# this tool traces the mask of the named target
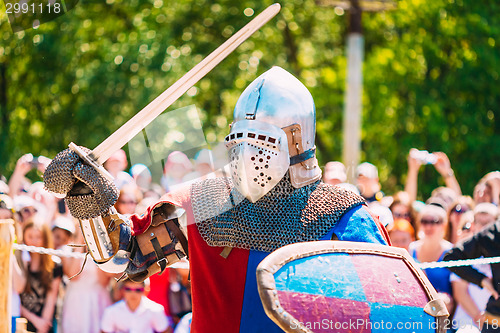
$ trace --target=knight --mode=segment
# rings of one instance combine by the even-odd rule
[[[363,198],[349,191],[321,182],[321,170],[315,155],[315,108],[312,96],[301,82],[282,68],[274,67],[255,79],[244,91],[236,104],[229,135],[224,139],[228,152],[230,176],[204,180],[165,195],[142,216],[132,215],[129,219],[116,213],[112,207],[116,192],[112,184],[86,165],[68,149],[59,153],[48,168],[44,177],[47,189],[65,195],[72,214],[79,219],[90,252],[94,260],[102,269],[113,272],[124,271],[131,279],[142,280],[154,273],[160,273],[168,266],[185,256],[189,257],[193,304],[192,332],[283,332],[280,328],[266,316],[258,294],[256,279],[256,266],[271,252],[283,246],[304,241],[337,240],[388,244],[388,239],[384,227],[367,209]]]

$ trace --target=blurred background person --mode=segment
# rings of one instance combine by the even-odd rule
[[[409,251],[409,247],[411,243],[415,240],[415,233],[414,229],[408,220],[399,218],[400,219],[395,219],[393,224],[388,230],[389,235],[392,245],[393,246],[403,248]]]
[[[28,330],[33,331],[46,333],[48,332],[55,333],[57,329],[56,325],[55,316],[56,301],[62,276],[62,268],[60,264],[56,264],[50,255],[36,253],[31,251],[27,259],[20,256],[18,261],[26,277],[26,286],[24,290],[20,295],[21,301],[21,316],[28,320]],[[25,245],[49,248],[53,248],[51,234],[48,224],[35,220],[30,220],[24,225],[23,232],[23,241]]]
[[[373,164],[366,162],[359,164],[356,170],[357,184],[356,184],[361,194],[365,199],[368,203],[382,200],[384,195],[382,191],[378,176],[378,170]]]
[[[14,205],[13,201],[10,196],[9,196],[5,194],[0,194],[0,220],[3,219],[14,219]]]
[[[20,222],[21,226],[30,218],[36,214],[42,209],[41,205],[37,203],[34,199],[26,195],[21,195],[14,197],[13,204],[14,202],[14,209],[17,215],[17,220]]]
[[[372,215],[376,216],[384,226],[384,227],[389,228],[391,227],[394,221],[393,216],[389,208],[383,205],[378,201],[374,201],[368,204],[368,209]]]
[[[69,218],[61,216],[56,218],[53,224],[52,228],[52,232],[53,244],[55,249],[61,249],[69,244],[72,238],[75,233],[75,224],[72,218]]]
[[[121,148],[105,161],[103,165],[108,172],[114,177],[114,182],[118,189],[121,189],[124,185],[128,184],[133,183],[133,179],[131,175],[124,171],[127,169],[128,165],[127,157],[125,151]]]
[[[194,171],[187,174],[183,177],[183,182],[185,185],[206,179],[212,178],[211,179],[215,178],[214,165],[211,150],[207,149],[202,149],[195,154],[194,161]]]
[[[62,333],[92,333],[100,331],[100,324],[104,311],[111,303],[111,297],[108,288],[112,275],[103,271],[90,259],[85,262],[83,258],[70,258],[66,257],[62,259],[65,277],[73,277],[67,283],[62,307],[61,322]],[[82,250],[78,248],[74,251],[81,252]]]
[[[344,164],[338,161],[331,161],[326,164],[323,175],[323,181],[327,184],[333,185],[337,185],[341,183],[345,183],[347,179],[346,170]]]
[[[437,152],[431,153],[412,148],[408,155],[408,170],[405,188],[405,192],[409,193],[410,201],[412,202],[416,201],[417,197],[418,181],[418,174],[421,166],[427,164],[432,164],[444,180],[446,187],[450,189],[454,193],[450,203],[454,201],[456,197],[462,194],[459,184],[456,178],[449,159],[445,153],[441,152]],[[430,197],[440,196],[436,193]],[[449,199],[444,198],[445,202]],[[450,195],[446,194],[446,198]]]
[[[500,330],[498,323],[500,319],[500,299],[499,297],[500,287],[499,277],[500,279],[499,264],[490,264],[492,275],[491,277],[472,266],[465,266],[449,267],[449,270],[456,274],[465,280],[491,292],[491,296],[488,300],[484,314],[481,316],[482,326],[481,332],[486,333],[499,332]],[[444,260],[449,261],[468,259],[473,259],[483,257],[487,258],[500,256],[500,219],[484,227],[480,226],[480,230],[476,230],[476,216],[474,216],[474,226],[475,234],[471,237],[466,238],[456,244],[454,248],[446,254]]]
[[[399,191],[394,195],[392,197],[392,201],[389,206],[394,220],[403,219],[408,221],[412,227],[414,233],[416,228],[417,228],[416,224],[415,217],[414,218],[415,213],[413,210],[408,193],[403,191]],[[413,237],[415,240],[416,234],[413,234]]]
[[[105,309],[101,323],[101,331],[105,333],[120,332],[155,333],[153,332],[172,333],[172,328],[169,324],[166,315],[165,316],[163,306],[148,299],[145,295],[145,283],[136,283],[126,279],[121,285],[123,293],[123,299]]]
[[[458,199],[459,195],[457,195],[455,191],[447,187],[439,186],[432,191],[430,197],[426,200],[426,204],[430,204],[437,205],[448,211],[453,203]]]
[[[191,288],[189,278],[189,262],[186,260],[182,260],[173,267],[170,272],[169,292],[168,296],[170,312],[172,316],[174,323],[178,323],[183,316],[192,311]]]
[[[211,150],[205,148],[201,150],[195,155],[194,160],[194,170],[196,178],[205,177],[214,172],[214,164]]]
[[[456,323],[455,327],[459,328],[470,327],[470,326],[479,327],[479,323],[482,319],[482,314],[486,307],[487,302],[491,294],[488,290],[481,288],[473,283],[469,283],[452,273],[450,279],[452,285],[453,295],[457,305],[452,320]],[[457,227],[459,231],[457,235],[457,242],[471,236],[477,230],[474,221],[474,216],[473,212],[469,210],[461,215]],[[486,264],[474,264],[472,267],[486,276],[491,278],[492,276],[490,265]]]
[[[46,167],[50,162],[52,160],[44,156],[35,157],[31,154],[25,154],[20,157],[17,162],[14,171],[9,180],[9,193],[13,198],[18,195],[25,193],[27,193],[27,189],[31,183],[26,177],[26,174],[31,170],[35,169],[42,173],[44,172]]]
[[[163,175],[161,179],[161,184],[167,193],[177,186],[183,184],[185,176],[193,170],[193,166],[191,162],[187,156],[183,153],[179,151],[174,151],[168,155],[164,168]]]
[[[448,220],[449,222],[447,227],[445,239],[454,244],[458,241],[458,234],[461,230],[460,222],[462,217],[464,213],[471,211],[475,206],[473,199],[469,196],[459,196],[450,206],[448,210]]]
[[[138,188],[135,184],[129,184],[122,187],[119,193],[118,199],[114,206],[118,212],[118,213],[123,214],[134,214],[137,205],[142,198],[142,194]]]
[[[475,203],[480,203],[485,202],[492,203],[498,206],[500,203],[500,171],[493,171],[495,172],[490,172],[483,176],[474,189],[473,195]]]
[[[139,188],[143,193],[151,188],[152,179],[152,175],[151,172],[147,166],[143,164],[139,163],[138,164],[134,164],[130,169],[130,173],[133,178],[135,183]]]
[[[499,210],[497,206],[491,203],[483,202],[485,203],[480,203],[476,205],[473,211],[474,213],[474,219],[475,231],[478,232],[483,228],[491,224],[496,220],[499,215]]]
[[[417,221],[420,231],[418,234],[422,238],[410,244],[409,249],[410,255],[418,262],[437,262],[442,261],[446,252],[452,248],[452,244],[444,239],[447,222],[447,215],[445,210],[441,207],[434,205],[426,205],[420,213]],[[450,280],[450,271],[445,268],[429,268],[424,270],[429,280],[445,302],[449,312],[452,312],[454,305],[452,297],[452,292]]]

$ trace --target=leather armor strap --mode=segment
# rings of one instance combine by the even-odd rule
[[[163,204],[163,205],[155,209],[155,213],[154,213],[151,225],[153,226],[157,226],[163,223],[165,223],[168,230],[173,233],[180,243],[185,253],[187,258],[189,258],[188,249],[188,242],[184,234],[180,229],[179,221],[178,218],[168,219],[168,218],[175,210],[175,206],[170,204]]]
[[[293,165],[304,162],[309,159],[315,157],[316,147],[314,147],[300,154],[290,157],[290,165]]]
[[[173,219],[166,222],[167,226],[167,230],[168,229],[173,232],[175,236],[179,241],[186,255],[187,259],[189,259],[188,244],[188,242],[185,236],[182,232],[179,227],[179,223],[177,218]]]
[[[157,262],[156,262],[160,267],[160,275],[164,271],[168,263],[166,258],[164,255],[163,251],[157,238],[155,237],[150,240],[153,246],[157,258]]]

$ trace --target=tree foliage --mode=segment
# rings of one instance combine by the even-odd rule
[[[0,172],[9,176],[19,155],[29,152],[52,157],[71,142],[93,148],[268,5],[271,1],[186,0],[82,1],[68,13],[35,29],[12,33],[4,14],[0,21]],[[486,172],[497,168],[500,155],[498,113],[500,102],[498,78],[500,71],[500,31],[499,4],[492,0],[475,1],[471,0],[398,1],[398,9],[390,12],[364,14],[365,51],[363,117],[363,158],[378,166],[386,193],[401,188],[406,170],[406,154],[411,147],[446,152],[466,193],[470,193],[476,181]],[[342,136],[342,115],[346,69],[345,45],[348,17],[329,7],[318,7],[314,0],[295,0],[282,3],[281,13],[241,46],[170,108],[195,104],[200,112],[208,142],[220,141],[227,132],[236,100],[247,84],[273,65],[281,66],[293,73],[310,89],[317,106],[317,145],[321,163],[341,158]],[[425,196],[438,184],[436,172],[427,168],[421,178],[420,191]]]

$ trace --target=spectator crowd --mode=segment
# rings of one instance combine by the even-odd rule
[[[82,256],[52,256],[35,252],[16,250],[12,256],[12,310],[13,332],[17,318],[22,317],[28,320],[28,330],[35,332],[84,333],[113,332],[189,332],[191,306],[188,262],[183,262],[167,270],[161,275],[154,275],[144,283],[137,283],[127,280],[116,282],[119,277],[102,271],[90,260],[86,261]],[[384,192],[379,181],[377,166],[366,162],[349,171],[341,162],[329,162],[324,166],[323,181],[356,192],[365,198],[370,210],[387,228],[393,246],[405,248],[416,262],[439,262],[454,245],[490,226],[499,217],[500,185],[500,172],[491,172],[480,178],[471,196],[463,194],[447,154],[440,152],[432,153],[411,149],[408,155],[408,169],[404,190],[390,195]],[[16,243],[40,247],[58,249],[64,252],[86,252],[78,221],[72,218],[63,200],[46,191],[42,181],[31,183],[25,175],[34,168],[42,174],[51,159],[26,154],[19,159],[13,174],[0,180],[0,219],[14,219]],[[215,171],[211,151],[204,149],[196,154],[192,162],[183,152],[172,152],[165,161],[162,179],[155,185],[147,165],[135,164],[129,170],[126,153],[121,149],[103,164],[113,177],[120,192],[115,208],[121,214],[142,214],[165,193],[183,184],[202,178],[224,176],[224,169]],[[445,268],[428,268],[425,273],[447,306],[454,324],[448,331],[453,332],[465,327],[474,328],[481,324],[490,292],[462,279]],[[419,170],[426,164],[432,165],[442,178],[444,186],[437,187],[426,200],[417,200]],[[483,264],[473,266],[488,278],[492,276],[490,265]],[[355,181],[346,183],[350,171]]]

